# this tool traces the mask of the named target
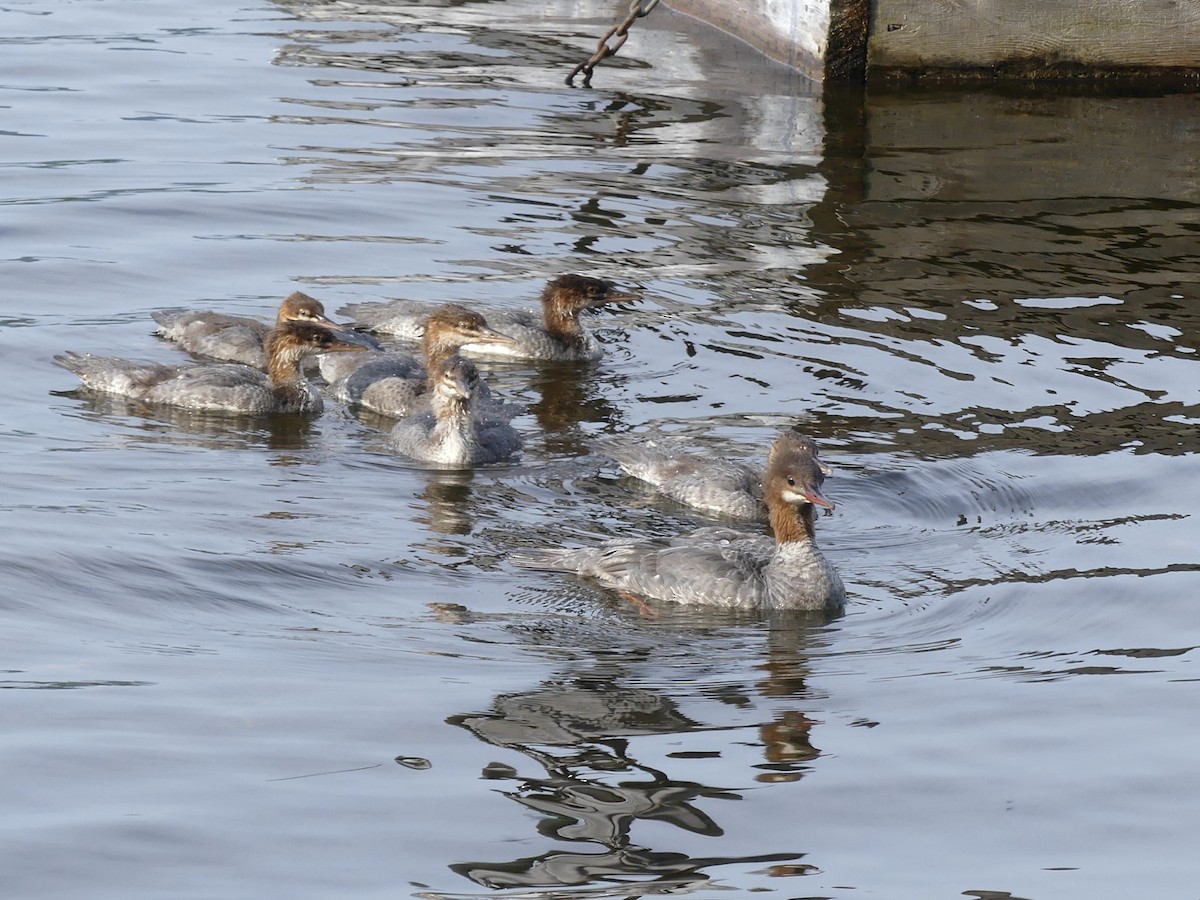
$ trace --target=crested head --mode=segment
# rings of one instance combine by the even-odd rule
[[[824,468],[819,459],[817,443],[812,439],[792,430],[782,434],[775,442],[769,454],[763,486],[772,526],[778,541],[799,540],[812,537],[812,519],[815,505],[833,510],[834,504],[823,495],[821,489],[825,476]]]
[[[543,291],[541,299],[544,308],[551,309],[559,313],[570,313],[599,307],[609,303],[626,302],[638,299],[638,295],[618,291],[612,283],[599,279],[576,274],[563,274],[549,281]]]
[[[466,406],[470,404],[478,391],[480,382],[477,368],[471,361],[459,356],[451,356],[443,362],[431,378],[435,396],[443,405]]]
[[[458,304],[446,304],[437,308],[429,317],[426,323],[423,346],[430,368],[437,368],[445,358],[466,344],[512,344],[513,339],[492,329],[481,314]]]
[[[487,328],[486,321],[482,315],[460,304],[452,303],[447,303],[438,307],[428,316],[426,328],[461,330]]]
[[[782,457],[786,454],[798,455],[805,454],[818,461],[818,468],[823,471],[824,467],[819,464],[819,448],[814,439],[804,434],[795,427],[779,435],[769,451],[768,466],[778,457]]]
[[[444,304],[431,313],[426,323],[426,334],[433,333],[443,340],[454,338],[459,339],[460,344],[490,341],[501,343],[511,343],[512,339],[496,331],[489,326],[484,316],[459,304]]]
[[[327,327],[337,327],[336,323],[326,317],[323,305],[319,300],[297,290],[284,299],[280,306],[277,318],[277,323],[290,322],[306,322]]]
[[[312,323],[300,321],[287,321],[277,326],[266,338],[265,347],[270,363],[297,361],[311,355],[330,352],[359,352],[372,349],[367,341],[353,332],[334,330]]]
[[[269,380],[275,393],[279,411],[319,412],[322,404],[319,396],[305,378],[301,369],[302,360],[318,353],[341,351],[364,351],[370,346],[358,336],[352,333],[331,330],[320,325],[299,321],[288,321],[277,325],[267,337],[264,343],[268,361],[267,370]]]

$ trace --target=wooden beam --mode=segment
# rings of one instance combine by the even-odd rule
[[[868,63],[872,78],[951,77],[1044,79],[1049,78],[1161,77],[1200,79],[1200,0],[933,0],[875,0],[868,44]]]

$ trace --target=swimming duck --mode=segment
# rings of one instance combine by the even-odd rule
[[[400,417],[430,408],[432,392],[427,373],[441,370],[443,364],[465,344],[486,345],[509,345],[513,339],[490,328],[482,315],[457,304],[446,304],[434,310],[427,320],[422,339],[422,350],[426,362],[424,366],[411,354],[393,351],[358,357],[321,357],[321,372],[330,383],[330,390],[336,398],[345,403],[358,405],[384,415]],[[476,401],[480,409],[493,411],[490,389],[480,380],[476,389]],[[340,359],[347,359],[350,365],[340,364]]]
[[[431,409],[408,416],[395,425],[388,437],[388,443],[395,451],[418,460],[460,467],[500,461],[515,455],[521,449],[522,441],[518,432],[502,417],[479,415],[477,404],[480,381],[476,367],[471,361],[458,356],[451,356],[430,372],[431,392]]]
[[[358,334],[334,331],[320,325],[290,320],[272,330],[264,343],[269,365],[267,373],[239,364],[168,365],[69,352],[53,357],[57,364],[79,375],[85,387],[93,391],[114,394],[149,403],[162,404],[189,410],[235,414],[299,413],[319,414],[324,406],[320,396],[304,376],[300,367],[305,357],[324,352],[366,351],[369,347]]]
[[[503,311],[488,311],[487,318],[492,327],[513,339],[511,344],[467,344],[461,348],[463,352],[478,355],[538,360],[579,361],[600,359],[604,349],[579,320],[580,313],[610,304],[637,300],[637,295],[619,291],[610,282],[575,274],[565,274],[550,280],[541,294],[541,314],[531,310]],[[429,307],[403,300],[381,303],[362,303],[345,306],[339,313],[355,317],[358,328],[413,340],[420,337]]]
[[[819,490],[824,478],[817,456],[817,445],[809,438],[790,431],[779,436],[770,451],[764,479],[764,495],[775,539],[725,528],[707,528],[674,539],[645,542],[617,540],[592,548],[528,550],[514,553],[511,560],[519,566],[574,572],[597,579],[602,585],[633,596],[689,604],[701,604],[732,609],[839,611],[845,604],[845,591],[841,578],[814,543],[814,507],[834,508]]]
[[[178,343],[185,351],[218,360],[242,363],[265,371],[268,363],[264,342],[273,328],[288,322],[301,322],[334,329],[342,327],[325,316],[323,303],[304,293],[296,290],[281,302],[274,325],[252,317],[227,314],[209,310],[171,310],[155,311],[150,314],[159,326],[155,333],[161,337]],[[368,337],[367,342],[378,348],[378,343]]]
[[[695,508],[708,515],[735,519],[767,521],[767,507],[763,499],[763,468],[746,463],[676,450],[650,438],[643,437],[636,440],[631,438],[616,438],[601,442],[598,449],[616,461],[626,474],[650,484],[667,497]],[[817,456],[817,448],[813,444],[813,455],[824,476],[831,472]]]

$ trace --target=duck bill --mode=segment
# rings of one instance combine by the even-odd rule
[[[436,388],[443,398],[458,406],[465,406],[471,402],[475,388],[472,376],[460,368],[456,368],[444,373]]]
[[[365,349],[372,350],[383,350],[383,344],[372,336],[353,330],[353,323],[339,323],[323,315],[314,315],[310,318],[294,320],[309,323],[326,329],[340,338],[351,336],[350,341],[365,344]]]
[[[378,343],[367,336],[357,332],[344,330],[336,327],[330,330],[334,338],[333,343],[322,352],[360,352],[380,349]]]
[[[471,343],[480,344],[514,345],[518,343],[516,339],[489,327],[480,331],[481,338]]]
[[[807,501],[814,506],[825,508],[831,510],[835,509],[835,504],[824,496],[818,488],[814,487],[810,487],[804,492],[804,496]]]
[[[614,289],[606,292],[604,296],[593,305],[593,307],[599,307],[624,304],[636,302],[642,299],[640,294],[637,294]]]
[[[303,321],[326,328],[332,331],[338,332],[342,330],[344,326],[330,319],[324,315],[314,315],[308,318],[298,319],[299,321]]]
[[[472,393],[471,386],[465,377],[456,377],[453,382],[452,396],[459,404],[465,404],[471,399]]]

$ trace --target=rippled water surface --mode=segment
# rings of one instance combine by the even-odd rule
[[[3,457],[0,875],[9,898],[725,897],[765,891],[782,897],[1195,898],[1200,731],[1197,488],[1200,97],[991,92],[827,96],[661,7],[585,90],[562,81],[623,7],[570,2],[278,3],[19,0],[0,9],[1,198]],[[179,362],[182,352],[152,336],[151,310],[186,305],[268,316],[284,294],[303,288],[329,306],[393,297],[524,307],[548,277],[569,270],[604,276],[643,293],[643,302],[593,319],[608,354],[595,366],[487,366],[493,388],[526,405],[521,460],[468,473],[425,471],[386,452],[381,422],[334,405],[312,422],[197,418],[88,396],[50,357],[67,349]],[[830,622],[719,617],[693,609],[662,609],[656,619],[578,579],[513,568],[512,548],[677,533],[705,522],[627,478],[595,448],[599,437],[629,432],[753,461],[792,424],[821,440],[837,511],[819,521],[820,542],[850,587],[847,615]]]

